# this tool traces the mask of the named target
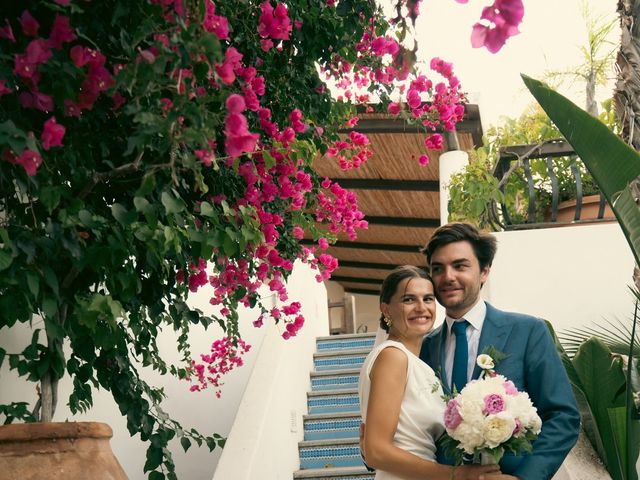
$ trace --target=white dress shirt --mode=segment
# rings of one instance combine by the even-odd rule
[[[451,385],[453,365],[456,345],[455,336],[451,334],[451,329],[454,322],[466,320],[470,323],[466,330],[466,334],[468,343],[468,357],[467,380],[471,379],[476,362],[478,352],[480,336],[486,313],[486,303],[480,298],[477,303],[460,319],[454,319],[446,315],[445,319],[447,332],[447,337],[445,343],[445,372],[447,385]]]

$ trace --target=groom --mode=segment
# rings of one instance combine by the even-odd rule
[[[450,393],[454,386],[458,392],[468,380],[479,378],[480,369],[475,362],[477,355],[490,346],[508,356],[496,366],[496,372],[513,381],[517,388],[528,393],[542,420],[542,431],[533,444],[533,453],[517,456],[506,454],[500,464],[503,475],[486,475],[484,480],[548,480],[554,475],[577,440],[580,419],[571,387],[549,331],[542,320],[523,314],[503,312],[480,299],[480,291],[488,276],[497,247],[495,238],[466,223],[451,223],[438,228],[423,251],[427,257],[438,301],[446,310],[445,322],[425,338],[419,357],[431,366],[440,376],[446,393]]]

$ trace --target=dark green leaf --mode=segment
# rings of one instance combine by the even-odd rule
[[[143,471],[145,472],[154,470],[162,464],[163,455],[162,448],[150,445],[147,451],[146,456],[146,460]]]
[[[40,199],[49,213],[51,213],[58,205],[60,201],[61,195],[61,188],[57,187],[43,187],[40,192]]]
[[[6,249],[0,249],[0,271],[7,269],[11,264],[12,262],[12,255],[10,250]]]
[[[182,437],[180,440],[181,445],[185,452],[189,449],[191,445],[191,441],[186,437]],[[0,361],[0,366],[1,364],[1,359]]]
[[[136,211],[128,211],[122,204],[114,203],[111,208],[113,217],[121,224],[126,227],[130,225],[137,217]]]
[[[166,191],[162,193],[161,198],[162,203],[164,206],[167,213],[179,213],[185,209],[185,205],[182,199],[176,198]]]

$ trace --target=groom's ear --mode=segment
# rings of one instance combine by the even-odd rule
[[[480,281],[481,285],[485,285],[484,284],[488,278],[491,269],[491,265],[487,265],[481,269],[480,274]]]

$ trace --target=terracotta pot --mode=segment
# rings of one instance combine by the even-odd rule
[[[45,423],[15,424],[0,426],[0,480],[128,480],[126,474],[111,451],[109,440],[112,436],[112,429],[104,423],[86,422],[70,422],[68,423]]]
[[[580,220],[594,220],[598,218],[600,195],[590,195],[582,198],[582,206]],[[570,222],[574,221],[575,213],[576,199],[559,202],[558,207],[557,222]],[[603,217],[606,220],[615,220],[615,217],[608,203],[606,201]]]

